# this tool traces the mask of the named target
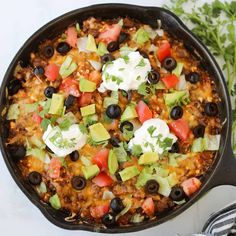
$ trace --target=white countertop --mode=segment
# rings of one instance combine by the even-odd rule
[[[39,28],[54,18],[71,10],[85,6],[94,4],[111,2],[122,3],[131,3],[139,5],[160,6],[167,1],[161,0],[144,0],[116,1],[74,0],[7,0],[2,2],[0,10],[0,27],[1,31],[0,42],[0,79],[1,81],[7,68],[12,59],[25,40]],[[59,228],[50,223],[40,212],[24,195],[19,189],[11,177],[6,167],[1,155],[0,156],[0,230],[2,235],[7,236],[19,235],[30,236],[39,236],[43,235],[58,236],[66,235],[69,236],[82,235],[86,236],[91,235],[95,235],[95,233],[80,231],[67,231]],[[192,233],[199,233],[204,223],[211,213],[221,208],[225,205],[236,199],[236,188],[231,186],[221,186],[210,191],[205,195],[195,204],[181,215],[170,221],[159,226],[143,231],[136,233],[132,233],[128,234],[140,236],[145,233],[151,236],[173,236],[177,234],[182,236],[186,236]]]

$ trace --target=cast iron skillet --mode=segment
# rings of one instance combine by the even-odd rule
[[[10,157],[5,145],[5,139],[7,135],[8,128],[4,116],[0,116],[1,122],[1,137],[0,141],[1,149],[4,159],[9,170],[16,183],[34,205],[36,205],[47,219],[54,224],[62,228],[72,230],[83,230],[107,233],[123,233],[137,231],[152,227],[167,221],[172,218],[178,215],[189,207],[201,197],[205,193],[210,189],[216,186],[226,184],[236,185],[236,161],[233,157],[233,153],[231,147],[231,108],[230,99],[224,78],[220,69],[213,57],[207,49],[187,28],[173,13],[164,9],[156,7],[144,7],[132,5],[120,4],[101,4],[87,7],[72,11],[55,19],[44,26],[29,38],[18,52],[8,68],[2,83],[0,94],[0,114],[2,114],[3,109],[8,106],[6,94],[6,88],[13,77],[13,71],[19,60],[26,60],[31,51],[35,50],[41,41],[47,38],[52,38],[64,30],[69,25],[77,21],[80,22],[91,16],[105,18],[114,18],[120,16],[128,16],[137,19],[156,28],[156,20],[159,19],[162,21],[162,27],[171,34],[183,41],[187,48],[201,60],[202,64],[209,72],[215,80],[221,100],[220,108],[221,114],[220,114],[223,125],[220,148],[217,154],[216,159],[212,167],[206,174],[202,180],[203,184],[201,189],[185,204],[176,210],[156,219],[125,227],[115,227],[107,229],[103,227],[90,225],[89,223],[67,222],[64,219],[64,213],[53,209],[48,205],[42,202],[39,198],[37,194],[30,185],[23,180],[14,160]]]

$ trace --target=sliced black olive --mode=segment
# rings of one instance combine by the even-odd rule
[[[19,65],[23,68],[26,68],[27,67],[29,63],[28,60],[24,59],[19,61]]]
[[[48,152],[53,154],[54,153],[46,144],[46,151],[48,151]]]
[[[203,137],[205,132],[205,126],[200,124],[201,125],[197,125],[197,126],[193,128],[193,133],[196,138]]]
[[[15,144],[10,144],[12,145],[8,145],[8,149],[11,156],[17,161],[25,157],[26,153],[26,148],[24,146]]]
[[[174,107],[173,107],[170,113],[170,117],[175,120],[180,119],[183,115],[183,110],[181,106],[176,106]]]
[[[115,226],[116,224],[116,218],[114,213],[106,213],[102,218],[102,222],[105,226],[110,227]]]
[[[125,121],[120,124],[120,129],[123,134],[124,130],[125,129],[129,131],[131,131],[135,128],[134,127],[132,123],[128,121]]]
[[[186,197],[185,193],[184,192],[182,187],[174,186],[171,191],[170,196],[170,198],[174,201],[180,201],[185,199]]]
[[[62,55],[64,55],[68,53],[71,49],[70,45],[68,43],[64,42],[60,42],[60,44],[59,42],[56,48],[56,51]]]
[[[121,109],[119,105],[115,104],[112,104],[108,106],[106,110],[106,114],[109,118],[114,119],[118,118],[121,114]]]
[[[43,53],[46,58],[51,58],[53,56],[54,52],[54,48],[52,46],[48,45],[49,46],[45,46],[43,50]]]
[[[28,176],[28,180],[30,183],[30,184],[34,185],[38,185],[40,184],[42,180],[42,176],[39,172],[35,171],[31,172],[30,172]]]
[[[108,54],[103,54],[105,55],[101,56],[101,61],[104,65],[105,64],[110,61],[113,61],[115,59],[111,54],[107,53]]]
[[[79,158],[79,152],[77,150],[73,151],[71,154],[70,152],[70,157],[71,161],[75,161],[74,162],[78,160]]]
[[[56,93],[56,88],[52,87],[53,86],[49,86],[47,87],[46,87],[44,91],[44,95],[48,98],[52,98],[53,93]]]
[[[141,56],[145,58],[149,59],[149,58],[148,54],[144,51],[140,50],[138,50]]]
[[[67,108],[73,105],[74,101],[75,101],[75,97],[73,95],[69,95],[65,100],[64,104]]]
[[[211,116],[216,116],[218,113],[218,108],[216,103],[212,102],[209,102],[205,104],[204,110],[206,114],[206,115]]]
[[[158,83],[160,79],[160,75],[158,71],[152,70],[152,71],[148,73],[148,78],[147,78],[150,84],[157,84]]]
[[[120,140],[118,140],[120,139],[114,136],[112,136],[109,141],[111,145],[115,147],[119,147]]]
[[[165,69],[169,71],[171,71],[175,69],[177,65],[177,64],[176,60],[172,57],[167,57],[163,60],[162,64]]]
[[[8,92],[10,96],[14,95],[15,94],[22,88],[22,84],[20,80],[16,79],[12,80],[11,80],[8,86]]]
[[[169,149],[169,153],[178,153],[180,151],[179,144],[180,143],[177,142],[173,143],[173,144],[170,150]]]
[[[127,40],[129,36],[130,35],[124,32],[121,32],[118,39],[119,44],[120,44]]]
[[[44,74],[44,68],[40,66],[36,66],[38,67],[35,67],[33,71],[36,76],[40,76]]]
[[[145,185],[145,189],[147,193],[153,194],[157,194],[159,189],[159,185],[157,181],[153,179],[149,180],[148,180]]]
[[[188,81],[193,84],[197,84],[195,83],[199,82],[200,78],[199,74],[196,72],[190,72],[187,76],[187,81]]]
[[[109,44],[108,42],[107,49],[109,52],[113,52],[119,49],[119,42],[117,41],[111,41]]]
[[[110,208],[114,211],[112,212],[118,213],[122,211],[125,207],[122,201],[119,197],[116,197],[112,199],[110,203]]]
[[[85,188],[86,186],[86,181],[84,177],[79,176],[75,176],[74,178],[73,176],[71,183],[73,188],[77,190],[81,190]]]
[[[129,103],[132,99],[132,91],[128,90],[129,91],[122,90],[122,95],[127,98],[127,99]]]
[[[115,172],[115,176],[118,182],[122,182],[121,176],[120,175],[118,171],[116,174]]]

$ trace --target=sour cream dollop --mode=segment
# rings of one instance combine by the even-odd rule
[[[166,151],[170,150],[173,143],[177,141],[177,137],[175,135],[171,134],[168,126],[165,121],[162,120],[158,118],[154,118],[148,120],[144,122],[142,126],[134,132],[134,136],[130,141],[128,145],[128,146],[131,151],[134,145],[139,145],[142,149],[143,153],[150,152],[155,152],[159,154],[161,154],[165,151]]]
[[[78,124],[72,124],[67,130],[63,130],[58,126],[52,127],[50,124],[42,137],[44,142],[58,157],[63,157],[69,154],[74,151],[82,148],[86,143],[87,139],[87,135],[82,133],[80,129]]]
[[[137,90],[142,83],[147,81],[147,75],[151,70],[151,66],[149,60],[141,56],[140,52],[132,52],[122,58],[117,59],[104,65],[102,69],[102,81],[103,81],[98,89],[99,92],[104,92],[107,90],[118,91],[119,88],[126,91],[131,90]]]

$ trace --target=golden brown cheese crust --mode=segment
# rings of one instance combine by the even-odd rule
[[[81,169],[82,165],[81,160],[72,163],[68,155],[65,159],[67,166],[60,169],[60,178],[54,179],[50,178],[47,173],[48,165],[30,154],[18,163],[25,179],[31,171],[36,171],[42,174],[43,180],[46,184],[48,191],[40,195],[43,201],[47,201],[56,191],[60,199],[62,209],[65,209],[72,213],[80,214],[81,217],[87,220],[94,220],[100,223],[100,219],[92,219],[89,209],[94,206],[98,206],[104,203],[109,204],[110,200],[102,200],[103,193],[108,190],[123,199],[132,194],[132,206],[128,213],[119,218],[119,224],[124,225],[128,224],[131,217],[135,212],[139,212],[145,198],[151,196],[155,203],[155,208],[158,213],[177,206],[167,197],[163,197],[159,193],[154,196],[145,192],[144,188],[136,189],[135,184],[138,178],[136,177],[124,182],[116,181],[110,187],[99,187],[90,181],[87,181],[87,186],[79,192],[71,187],[71,180],[73,176],[83,175]],[[62,64],[67,55],[71,55],[78,66],[77,70],[69,77],[77,79],[82,76],[91,80],[90,74],[95,70],[87,60],[99,60],[99,56],[95,53],[88,53],[80,52],[79,54],[77,49],[73,48],[64,57],[55,51],[53,57],[47,59],[40,53],[44,45],[51,45],[55,48],[57,44],[64,39],[60,36],[52,41],[47,41],[39,46],[39,52],[31,53],[31,67],[20,69],[17,72],[17,76],[20,80],[24,80],[23,87],[18,93],[11,97],[11,103],[19,103],[21,114],[18,120],[10,122],[10,132],[8,143],[25,143],[25,138],[29,139],[34,136],[41,138],[43,134],[42,129],[32,119],[32,114],[22,115],[23,105],[45,99],[43,92],[45,88],[49,85],[59,88],[61,82],[61,78],[52,83],[44,78],[35,76],[32,71],[32,67],[37,66],[45,66],[49,63]],[[201,81],[196,84],[187,83],[191,102],[183,107],[184,112],[183,117],[187,122],[191,129],[200,123],[206,125],[206,134],[214,134],[213,130],[222,128],[218,117],[205,117],[202,104],[206,102],[219,101],[214,82],[207,72],[201,69],[199,63],[185,48],[182,42],[172,38],[166,33],[161,37],[157,37],[151,42],[157,46],[164,40],[168,39],[171,43],[172,47],[172,55],[179,62],[184,62],[184,72],[198,72],[201,77]],[[169,166],[167,160],[162,160],[161,164],[172,172],[176,173],[180,183],[190,177],[198,177],[203,175],[211,166],[214,160],[215,153],[207,151],[200,153],[190,153],[190,148],[194,138],[192,132],[186,142],[180,142],[180,153],[185,153],[192,156],[180,162],[178,167]],[[163,94],[169,90],[157,90],[156,94],[148,96],[149,106],[154,116],[164,120],[170,123],[169,112],[164,102]],[[91,18],[83,22],[83,26],[80,36],[86,35],[89,33],[96,37],[103,30],[104,25],[112,22],[102,21],[98,19]],[[104,97],[108,96],[110,92],[102,93],[95,91],[92,95],[92,99],[91,103],[95,103],[96,107],[96,112],[101,120],[101,115],[105,111],[102,105]],[[142,24],[129,18],[125,18],[123,32],[133,35]],[[81,157],[83,155],[92,158],[101,147],[96,147],[86,144],[79,152]],[[120,140],[124,140],[118,126],[118,121],[114,121],[110,124],[104,124],[105,128],[115,135],[119,136]],[[119,105],[123,112],[128,103],[127,99],[119,91]],[[73,112],[80,121],[82,118],[80,114],[78,105],[75,104],[67,110]],[[121,164],[120,169],[132,165],[137,165],[137,158],[133,157],[131,161]],[[154,54],[149,52],[149,57],[151,64],[154,69],[159,70],[155,61]],[[141,95],[134,91],[132,93],[132,101],[137,102],[141,99]],[[131,47],[137,47],[134,41],[130,39],[126,43]],[[150,42],[138,49],[145,51],[150,47]],[[164,71],[160,71],[162,76],[169,72]],[[114,56],[117,57],[118,52],[114,52]],[[111,148],[110,143],[106,148]],[[141,170],[143,166],[137,166]],[[117,19],[112,21],[117,23]]]

